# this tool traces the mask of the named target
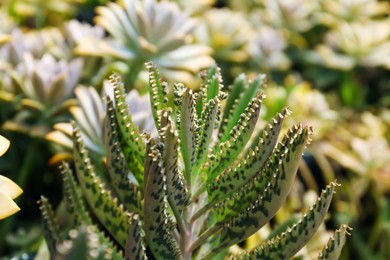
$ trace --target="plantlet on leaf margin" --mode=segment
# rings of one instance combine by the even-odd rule
[[[278,141],[283,119],[291,113],[287,108],[279,113],[260,131],[257,127],[263,96],[260,90],[265,81],[264,75],[247,82],[245,75],[240,75],[231,87],[229,94],[222,92],[223,84],[219,69],[215,64],[202,74],[203,82],[200,91],[196,93],[179,83],[170,88],[162,79],[153,63],[146,63],[149,70],[150,96],[154,119],[160,136],[154,140],[147,134],[140,133],[134,124],[124,101],[124,87],[118,75],[113,75],[110,79],[114,89],[114,100],[106,98],[107,112],[104,129],[107,163],[110,180],[105,180],[95,171],[76,125],[74,125],[74,154],[77,183],[69,166],[63,166],[65,191],[64,196],[68,211],[74,220],[70,228],[79,230],[82,240],[88,243],[89,232],[96,234],[97,240],[113,257],[122,257],[124,251],[126,259],[147,259],[146,247],[155,259],[212,259],[218,254],[229,254],[228,248],[244,240],[264,226],[276,213],[283,204],[292,186],[304,148],[310,142],[311,128],[301,124],[295,125]],[[331,182],[321,194],[317,201],[298,223],[270,241],[265,241],[253,250],[230,257],[239,259],[278,258],[289,258],[301,249],[311,238],[323,221],[330,204],[337,182]],[[59,255],[58,249],[65,240],[76,240],[72,237],[60,238],[54,227],[55,220],[45,198],[41,203],[47,240],[52,256]],[[338,257],[348,230],[347,226],[343,226],[319,256],[330,255]],[[96,224],[89,218],[90,214],[96,215]],[[90,212],[83,206],[85,202],[89,205]],[[169,102],[169,96],[175,97],[173,102]],[[98,227],[104,227],[104,234]],[[175,92],[170,96],[169,89]],[[77,205],[78,210],[71,210]]]

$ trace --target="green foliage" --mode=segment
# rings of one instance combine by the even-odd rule
[[[202,74],[204,82],[199,92],[193,92],[181,84],[176,84],[171,95],[168,85],[160,78],[158,70],[152,63],[148,63],[153,113],[160,137],[154,139],[147,134],[140,134],[126,108],[124,87],[117,75],[110,77],[114,90],[114,100],[105,99],[107,113],[104,122],[104,142],[106,149],[108,176],[95,170],[84,144],[79,128],[73,122],[74,161],[77,178],[76,182],[67,163],[62,166],[66,209],[72,220],[71,228],[77,230],[76,235],[70,237],[74,244],[69,250],[68,257],[78,251],[82,255],[91,255],[93,251],[97,257],[110,248],[112,255],[120,256],[123,251],[128,259],[146,259],[146,247],[156,259],[211,259],[219,253],[226,254],[229,247],[243,241],[267,224],[284,203],[293,183],[304,148],[311,141],[312,128],[300,124],[292,126],[278,142],[278,137],[284,117],[289,115],[289,110],[285,109],[263,127],[259,128],[259,116],[263,95],[260,88],[264,85],[264,77],[260,76],[248,82],[243,75],[231,86],[232,98],[224,92],[219,68],[214,65]],[[333,181],[327,187],[307,214],[296,224],[280,235],[237,258],[244,257],[251,259],[263,256],[288,258],[292,256],[308,242],[323,221],[329,206],[336,185]],[[66,244],[59,235],[48,202],[42,198],[41,206],[44,217],[47,242],[52,255],[59,255],[58,248]],[[336,237],[328,246],[326,253],[339,252],[344,238]],[[98,229],[103,226],[109,235],[109,239]],[[94,235],[98,241],[93,246],[89,242]],[[172,95],[175,101],[168,102]],[[336,250],[334,244],[341,244]],[[90,218],[91,213],[97,218]]]

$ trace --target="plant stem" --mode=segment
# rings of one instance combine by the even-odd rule
[[[216,224],[210,228],[203,233],[195,242],[191,244],[188,250],[189,251],[193,251],[197,249],[200,246],[212,235],[222,228],[222,226],[217,224]]]
[[[189,222],[192,223],[195,221],[201,216],[215,204],[213,203],[209,203],[207,204],[196,212],[196,213],[191,217]]]
[[[31,143],[28,145],[28,149],[25,156],[19,172],[15,179],[15,183],[16,183],[24,190],[31,170],[37,154],[37,150],[38,140],[36,139],[32,139]],[[9,233],[12,228],[16,218],[15,216],[9,218],[3,222],[0,228],[0,252],[2,252],[4,248],[5,244],[4,240]]]

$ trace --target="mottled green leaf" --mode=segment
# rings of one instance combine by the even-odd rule
[[[149,170],[149,173],[145,174],[148,177],[145,183],[144,200],[144,216],[148,216],[144,218],[144,229],[147,243],[156,259],[180,259],[181,255],[180,251],[173,236],[175,226],[167,211],[168,207],[165,170],[163,164],[161,152],[156,145],[148,152],[145,164],[149,164],[144,168]]]
[[[245,90],[241,92],[238,98],[234,94],[227,99],[227,104],[224,110],[221,126],[220,125],[219,142],[221,143],[226,141],[230,139],[230,133],[237,124],[240,119],[242,113],[245,113],[245,109],[246,109],[253,98],[259,94],[260,88],[265,82],[265,75],[259,75],[254,79],[250,82],[245,84]],[[241,89],[242,79],[238,79],[232,87],[235,88]]]
[[[352,230],[348,225],[342,224],[344,225],[341,225],[340,229],[336,230],[333,235],[329,240],[325,247],[323,249],[319,254],[318,259],[324,260],[327,259],[339,259],[339,257],[346,241],[346,236],[351,234],[347,231]]]
[[[107,163],[109,174],[112,180],[115,191],[127,210],[131,212],[135,212],[142,215],[143,209],[142,200],[143,202],[142,192],[139,186],[135,183],[130,181],[129,176],[130,172],[125,158],[122,152],[119,139],[118,127],[116,119],[115,109],[111,100],[108,97],[106,101],[107,107],[107,113],[104,120],[104,140],[106,153]],[[134,179],[143,179],[143,174],[141,174]]]
[[[218,221],[222,221],[238,215],[247,209],[255,202],[264,201],[259,204],[264,204],[263,212],[275,212],[263,215],[267,218],[274,214],[282,204],[289,191],[297,170],[301,156],[307,141],[308,135],[308,129],[300,126],[291,130],[285,137],[282,143],[279,145],[267,164],[267,167],[263,168],[255,177],[235,193],[225,199],[217,205],[216,212]],[[265,206],[271,197],[273,201],[272,205]]]
[[[239,242],[245,239],[254,233],[271,219],[283,203],[292,186],[303,150],[308,140],[309,128],[299,125],[290,130],[290,135],[292,139],[286,137],[286,141],[281,145],[279,155],[271,158],[273,167],[266,167],[266,174],[261,174],[259,178],[255,178],[241,189],[235,194],[219,204],[216,210],[219,221],[225,224],[220,234],[221,243],[213,251],[217,252],[224,248]],[[257,188],[257,186],[264,187],[264,189]],[[225,223],[223,219],[229,220]]]
[[[222,84],[222,79],[220,71],[220,69],[216,64],[212,64],[208,70],[207,69],[207,73],[203,78],[205,86],[201,88],[205,91],[205,92],[203,103],[205,104],[210,100],[215,98],[219,94],[222,89],[223,85]]]
[[[166,107],[168,102],[167,91],[167,83],[161,79],[160,74],[156,66],[151,61],[145,64],[149,71],[150,98],[151,102],[153,116],[157,129],[160,130],[161,128],[160,119],[161,121],[161,111]]]
[[[182,173],[178,167],[179,150],[179,145],[180,145],[177,132],[175,129],[174,124],[170,115],[170,112],[164,111],[162,115],[163,120],[161,121],[166,121],[166,125],[162,126],[161,133],[161,138],[164,145],[162,152],[162,156],[166,179],[168,200],[175,213],[176,209],[180,214],[186,206],[187,206],[189,202],[190,196],[188,189],[187,184]]]
[[[119,244],[124,248],[127,237],[129,228],[126,215],[122,205],[119,205],[117,199],[112,197],[111,192],[105,188],[104,182],[96,174],[93,166],[86,150],[78,128],[74,127],[73,135],[74,143],[74,157],[77,175],[85,197],[90,207],[99,220]]]
[[[60,168],[63,178],[63,194],[67,211],[71,218],[74,223],[73,227],[76,227],[83,224],[87,225],[91,225],[92,221],[87,210],[84,203],[80,189],[77,186],[76,180],[74,179],[72,171],[67,163],[63,162]]]
[[[196,160],[193,174],[197,174],[199,169],[203,164],[206,158],[211,140],[213,132],[217,124],[220,113],[221,107],[219,97],[214,97],[216,98],[210,100],[205,107],[205,108],[199,121],[198,136],[199,136],[196,153]]]
[[[316,202],[298,223],[287,229],[285,232],[269,241],[265,242],[253,250],[241,255],[236,259],[289,259],[293,256],[309,241],[323,221],[329,207],[334,191],[335,186],[337,186],[337,183],[333,182],[322,191],[321,195]]]
[[[129,168],[136,178],[137,177],[142,176],[143,170],[143,166],[145,154],[145,144],[137,126],[136,127],[129,112],[129,109],[125,97],[125,90],[122,82],[118,74],[114,74],[110,76],[110,81],[114,88],[114,94],[116,119],[119,127],[121,147]],[[143,181],[142,177],[137,179],[141,187],[143,186]]]
[[[40,211],[41,211],[43,226],[43,231],[44,235],[49,251],[51,255],[55,255],[57,251],[57,247],[59,243],[62,243],[63,239],[59,230],[58,224],[54,213],[52,209],[52,207],[47,198],[43,196],[42,195],[40,199],[38,202]]]
[[[208,197],[210,202],[216,201],[226,197],[243,186],[250,180],[260,171],[264,168],[267,161],[274,149],[281,129],[284,117],[289,113],[288,109],[284,109],[281,113],[276,116],[270,123],[266,125],[259,135],[259,137],[255,139],[257,145],[253,149],[249,151],[241,162],[234,167],[228,168],[213,181],[208,183],[207,187]]]
[[[176,89],[175,93],[177,110],[177,126],[179,134],[181,152],[183,159],[185,167],[185,172],[184,176],[188,184],[191,185],[192,170],[194,166],[195,162],[197,139],[198,139],[197,132],[197,125],[196,102],[196,98],[191,89],[184,89],[184,85],[175,85]]]
[[[214,180],[217,176],[231,164],[243,150],[250,138],[257,123],[259,116],[263,94],[259,94],[249,103],[243,114],[241,114],[240,118],[236,126],[233,127],[229,135],[230,136],[229,140],[223,143],[214,150],[216,150],[215,154],[209,155],[214,158],[212,159],[209,156],[209,162],[206,166],[208,170],[207,179],[209,183]]]
[[[128,237],[126,242],[125,253],[125,259],[128,260],[146,260],[147,258],[145,250],[146,250],[143,242],[143,238],[140,217],[139,219],[139,215],[135,214],[131,214],[130,216],[129,214],[129,225],[130,225]]]

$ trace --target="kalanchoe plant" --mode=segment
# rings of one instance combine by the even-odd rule
[[[141,134],[133,123],[126,104],[124,87],[118,75],[113,75],[110,80],[114,86],[114,101],[107,97],[104,132],[109,180],[100,177],[91,162],[79,129],[75,123],[73,133],[75,166],[78,182],[74,178],[71,168],[66,162],[61,167],[64,183],[64,198],[66,207],[72,221],[70,236],[65,238],[58,230],[51,207],[44,196],[40,202],[48,247],[53,257],[73,255],[80,247],[78,242],[82,241],[86,245],[83,255],[122,257],[123,251],[126,259],[145,259],[149,257],[159,259],[213,259],[217,254],[228,255],[230,246],[241,242],[257,231],[271,219],[284,202],[291,188],[302,153],[310,140],[311,128],[300,124],[291,127],[282,139],[278,139],[284,117],[290,114],[288,108],[279,113],[262,130],[256,128],[263,96],[260,90],[266,79],[261,75],[248,82],[245,76],[239,76],[231,87],[229,96],[224,92],[219,69],[215,65],[201,75],[204,81],[199,93],[195,93],[181,84],[174,84],[173,102],[170,102],[167,84],[161,80],[158,70],[152,63],[148,63],[153,115],[160,137],[153,139],[147,134]],[[326,188],[309,211],[297,224],[248,252],[230,257],[240,259],[286,259],[292,256],[309,241],[324,219],[337,183],[332,181]],[[321,254],[325,255],[332,254],[335,258],[340,253],[347,228],[343,226]],[[110,238],[100,231],[98,227],[104,227]],[[89,213],[84,201],[88,202]]]

